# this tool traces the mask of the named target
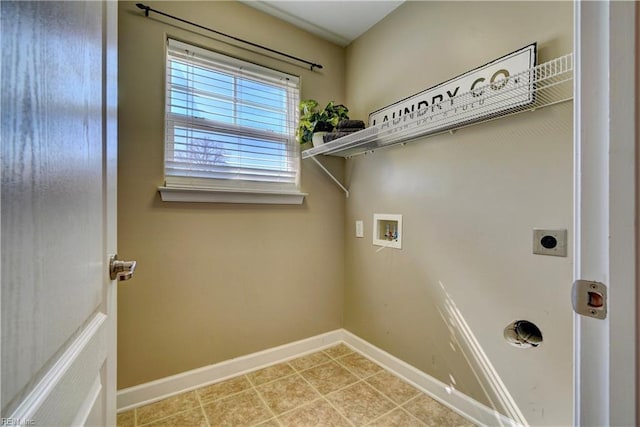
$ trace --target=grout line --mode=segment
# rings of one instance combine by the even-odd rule
[[[327,395],[323,395],[310,381],[306,379],[303,375],[299,374],[303,379],[304,381],[308,383],[310,387],[314,390],[320,395],[320,399],[323,399],[327,404],[335,410],[337,414],[341,417],[351,426],[355,427],[353,423],[347,417],[342,414],[340,410],[334,406],[332,402],[328,400],[326,396],[332,393],[327,393]],[[346,389],[352,385],[357,384],[358,381],[350,384],[340,389],[335,391],[336,392],[340,390]],[[331,360],[328,362],[316,365],[307,369],[312,369],[319,366],[333,362]]]
[[[315,403],[319,400],[322,400],[322,396],[320,394],[318,397],[295,407],[295,408],[288,409],[279,415],[278,416],[280,417],[284,415],[288,415],[293,412],[296,411],[301,408],[311,405]]]
[[[414,400],[416,400],[423,396],[426,396],[435,401],[434,399],[433,399],[424,393],[423,392],[419,392],[419,394],[407,400],[407,401],[400,405],[400,408],[403,410],[412,417],[419,421],[420,422],[424,425],[428,425],[426,423],[421,420],[407,409],[405,407],[408,403]],[[455,412],[451,411],[448,407],[447,411]],[[439,402],[436,401],[438,404]]]
[[[394,404],[394,408],[367,423],[368,425],[377,421],[390,414],[398,409],[404,412],[412,418],[416,420],[422,427],[427,425],[421,420],[404,408],[403,405],[404,405],[413,400],[418,398],[422,393],[418,392],[418,394],[402,403],[398,403],[394,401],[382,391],[378,389],[374,386],[365,381],[364,382],[368,385],[375,391]]]
[[[355,382],[347,384],[345,386],[330,392],[325,395],[326,396],[340,392],[346,390],[346,389],[356,385],[357,384],[363,382],[363,380],[358,378],[357,379]]]
[[[394,401],[383,392],[379,390],[374,386],[365,381],[383,372],[387,372],[397,378],[397,376],[385,369],[377,363],[362,354],[358,350],[353,350],[353,353],[347,354],[334,358],[329,355],[336,363],[358,378],[360,380],[342,389],[337,390],[329,394],[335,393],[360,382],[364,383],[372,389],[376,393],[380,395],[385,399],[392,403],[395,406],[389,411],[372,420],[366,424],[370,424],[384,417],[397,409],[402,410],[417,420],[421,425],[425,425],[422,421],[418,419],[406,410],[399,404]],[[359,355],[380,368],[379,370],[365,377],[361,377],[346,365],[339,361],[354,353]],[[404,405],[410,401],[419,397],[421,393],[419,391],[417,395],[403,403]],[[334,409],[338,409],[334,407]]]
[[[210,427],[211,425],[206,412],[201,398],[195,389],[194,392],[199,403],[201,412],[204,416],[205,421],[207,425],[207,427]]]
[[[136,426],[141,427],[147,426],[152,424],[166,420],[174,416],[182,414],[197,408],[192,408],[190,409],[171,413],[170,415],[157,419],[155,419],[151,421],[144,424],[137,424],[136,422]]]
[[[352,372],[342,366],[342,365],[338,364],[339,367],[343,367],[346,370],[357,380],[340,388],[327,393],[326,395],[332,394],[343,390],[363,381],[364,379],[359,377]],[[337,361],[333,360],[328,362],[317,365],[307,369],[303,372],[313,369],[317,367],[336,362]],[[300,373],[300,377],[301,376],[322,396],[324,396],[323,393],[314,386]]]
[[[403,406],[414,400],[415,400],[425,393],[420,392],[419,394],[411,398],[404,402],[401,406]]]
[[[258,384],[254,384],[247,374],[243,374],[232,377],[225,380],[200,387],[194,390],[200,399],[203,404],[208,404],[216,402],[220,400],[239,395],[254,388],[270,384],[277,381],[290,377],[298,373],[295,368],[293,373],[282,376],[264,383]],[[203,401],[197,393],[197,390],[208,387],[212,385],[221,384],[227,381],[230,381],[241,377],[245,377],[246,381],[249,383],[249,387],[246,388],[239,391],[233,392],[216,398]]]
[[[426,426],[427,424],[425,423],[412,413],[403,407],[401,406],[399,408],[411,417],[419,422],[421,425]]]
[[[399,410],[403,412],[411,418],[412,418],[418,422],[420,426],[426,426],[426,424],[411,413],[399,405],[396,405],[396,407],[389,411],[370,421],[365,425],[369,425],[383,418],[388,415],[397,410]]]
[[[321,392],[320,394],[331,407],[352,426],[354,425],[349,419],[340,412],[327,397],[332,394],[337,393],[346,389],[359,383],[363,383],[375,392],[380,395],[394,406],[390,411],[370,421],[370,423],[401,407],[390,398],[370,384],[366,380],[377,375],[382,372],[389,372],[378,364],[347,345],[343,343],[352,352],[335,357],[332,356],[325,351],[322,351],[331,359],[329,362],[321,363],[304,370],[306,371],[315,367],[328,364],[334,362],[355,377],[356,381],[324,395]],[[339,361],[353,354],[359,355],[380,368],[375,372],[366,376],[361,376]],[[309,385],[319,392],[308,380],[301,375]]]
[[[346,365],[337,360],[336,359],[336,363],[337,363],[342,367],[358,378],[364,380],[368,379],[376,375],[384,370],[382,367],[377,371],[372,374],[370,374],[366,376],[362,376]],[[376,366],[380,366],[378,365],[376,364]]]
[[[329,360],[322,361],[313,365],[309,367],[301,368],[297,368],[290,363],[289,363],[292,368],[297,372],[300,373],[324,364],[331,362],[333,359],[329,356],[324,353],[324,351],[320,350],[319,352],[313,353],[308,354],[307,356],[312,354],[321,353],[325,355],[328,359]]]
[[[299,372],[305,372],[314,368],[334,362],[340,367],[341,367],[347,371],[356,378],[355,382],[348,384],[343,387],[327,393],[327,395],[336,393],[361,382],[366,382],[366,380],[383,372],[387,372],[392,375],[394,375],[382,367],[378,364],[365,357],[368,360],[380,368],[379,370],[365,377],[361,377],[348,367],[340,363],[338,359],[344,358],[352,354],[361,354],[353,349],[352,353],[344,354],[335,358],[327,354],[327,356],[332,360],[318,364]],[[384,395],[384,397],[391,401],[395,405],[400,406],[374,387],[367,383],[372,388],[377,392]],[[309,384],[322,395],[310,382]],[[305,379],[304,376],[300,375]]]
[[[286,362],[282,363],[278,363],[274,365],[270,365],[272,366],[276,366],[281,364],[285,364],[289,366],[293,371],[292,373],[281,376],[263,383],[258,384],[254,384],[252,380],[250,380],[250,378],[248,374],[255,372],[259,372],[261,370],[254,371],[244,375],[250,383],[256,387],[261,386],[272,383],[279,380],[292,376],[298,373],[298,371]],[[265,369],[270,368],[268,367],[266,368],[262,368]]]
[[[247,379],[251,385],[253,390],[258,396],[259,398],[266,407],[267,409],[272,415],[278,425],[282,425],[279,420],[278,421],[277,415],[268,404],[261,394],[252,380],[247,376]],[[276,380],[267,383],[261,384],[261,386],[276,381]],[[279,378],[279,379],[283,378],[287,378],[292,375],[287,375],[287,376]],[[268,421],[266,420],[262,420],[261,422]]]
[[[191,409],[174,412],[164,417],[158,419],[154,419],[151,421],[144,424],[137,424],[137,422],[136,421],[136,426],[141,427],[147,426],[158,422],[163,421],[174,416],[182,414],[197,408],[191,408]]]
[[[379,371],[375,374],[365,378],[365,381],[378,392],[383,394],[391,400],[392,400],[395,405],[401,406],[417,398],[424,393],[409,384],[405,381],[399,378],[395,375],[385,369],[381,370],[383,371]],[[368,380],[382,373],[387,373],[397,379],[410,386],[414,389],[416,394],[414,396],[410,397],[404,401],[399,403],[394,400],[389,396],[386,396],[384,390],[379,388],[375,385],[370,383]]]
[[[322,397],[336,412],[341,417],[350,425],[354,427],[356,427],[354,423],[347,417],[337,408],[335,406],[332,402],[328,400],[326,396],[322,396]]]
[[[349,353],[343,354],[339,356],[333,356],[326,351],[329,349],[334,347],[329,347],[328,349],[322,350],[321,351],[325,353],[330,359],[338,361],[336,360],[338,359],[347,356],[356,351],[351,348],[344,343],[340,343],[349,349],[350,351]]]
[[[340,366],[345,369],[353,375],[362,380],[366,380],[382,372],[387,372],[392,374],[377,363],[367,358],[359,353],[354,351],[354,353],[358,354],[381,369],[373,373],[366,376],[362,376],[357,373],[348,366],[342,363],[341,363],[339,359],[342,359],[350,355],[341,356],[340,358],[333,360]]]
[[[400,408],[405,411],[408,415],[417,420],[423,425],[427,425],[425,423],[412,413],[405,408],[405,407],[408,403],[413,401],[416,400],[422,396],[420,395],[424,395],[424,393],[420,392],[417,395],[407,400],[407,401],[400,405]]]
[[[138,424],[137,415],[137,409],[136,407],[135,427],[142,427],[154,423],[165,420],[171,417],[181,414],[185,413],[196,408],[190,408],[174,412],[164,417],[147,422],[144,424]],[[193,391],[183,393],[179,394],[169,397],[171,398],[181,396],[179,397],[183,397],[190,393],[195,393],[197,399],[197,393]],[[149,405],[146,405],[141,407],[149,406],[162,401],[155,402]],[[165,400],[167,399],[162,399]]]
[[[285,411],[281,413],[278,417],[281,417],[285,415],[289,415],[289,414],[307,406],[309,406],[321,400],[322,400],[323,396],[320,395],[312,400],[304,403],[298,406],[291,409]]]
[[[295,355],[282,360],[277,363],[289,363],[294,360],[302,358],[318,353],[323,353],[328,349],[335,347],[338,344],[334,345],[325,346],[307,351],[306,352]],[[329,357],[331,356],[326,355]]]
[[[205,404],[209,404],[214,403],[227,398],[229,397],[233,397],[241,394],[251,389],[251,386],[237,392],[235,392],[218,397],[217,398],[204,401],[201,400],[203,399],[199,397],[202,403],[203,408]]]
[[[388,401],[394,406],[394,408],[388,412],[373,420],[366,424],[369,424],[374,421],[391,412],[400,407],[400,405],[399,405],[389,397],[384,394],[384,393],[379,391],[373,386],[367,382],[363,380],[363,383],[371,389],[375,393],[381,396]]]
[[[330,359],[328,362],[320,363],[304,370],[305,371],[296,372],[299,378],[309,385],[310,388],[317,393],[318,397],[310,401],[291,409],[280,414],[279,417],[293,412],[306,406],[309,406],[321,400],[323,400],[327,403],[337,412],[340,417],[344,418],[349,425],[354,426],[347,418],[342,415],[338,409],[334,407],[332,403],[328,401],[324,395],[306,378],[300,373],[326,364],[332,363]],[[353,383],[343,387],[346,388],[355,383]],[[276,421],[281,425],[283,424],[278,420]],[[295,370],[293,366],[291,367]]]
[[[384,413],[368,422],[364,425],[369,425],[381,419],[390,414],[399,408],[400,407],[396,405],[396,406],[391,409],[391,410]]]

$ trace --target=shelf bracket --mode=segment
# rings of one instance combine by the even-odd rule
[[[345,187],[338,179],[333,176],[329,170],[327,170],[325,166],[314,156],[310,158],[329,176],[345,193],[347,198],[349,197],[349,192]]]

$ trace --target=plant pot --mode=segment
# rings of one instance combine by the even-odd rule
[[[324,135],[328,132],[314,132],[312,138],[312,142],[314,147],[318,147],[323,144],[324,144],[324,138],[323,140]]]

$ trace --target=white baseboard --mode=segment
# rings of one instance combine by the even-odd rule
[[[491,409],[412,366],[344,329],[333,331],[302,340],[204,367],[121,390],[117,394],[118,412],[122,412],[172,396],[192,390],[268,366],[279,363],[338,344],[342,342],[390,371],[441,403],[478,425],[496,425],[514,427],[519,426],[513,420]]]
[[[343,341],[343,330],[340,329],[309,338],[229,360],[160,379],[117,391],[117,403],[118,413],[161,400],[165,398],[192,390],[271,365],[275,364],[309,353],[330,347]]]

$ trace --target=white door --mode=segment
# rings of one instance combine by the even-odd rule
[[[115,404],[116,282],[109,279],[109,255],[115,251],[117,56],[117,4],[113,2],[51,2],[1,1],[0,7],[2,39],[1,114],[2,122],[1,253],[2,268],[1,319],[1,397],[3,425],[31,426],[115,425]]]
[[[576,68],[574,122],[576,148],[575,187],[576,236],[574,278],[604,283],[608,289],[608,315],[603,321],[580,315],[575,316],[575,424],[582,426],[637,426],[638,380],[636,283],[637,239],[636,221],[637,215],[637,138],[636,121],[638,116],[636,99],[639,89],[637,64],[638,6],[636,2],[607,1],[591,2],[575,1],[575,42]]]

